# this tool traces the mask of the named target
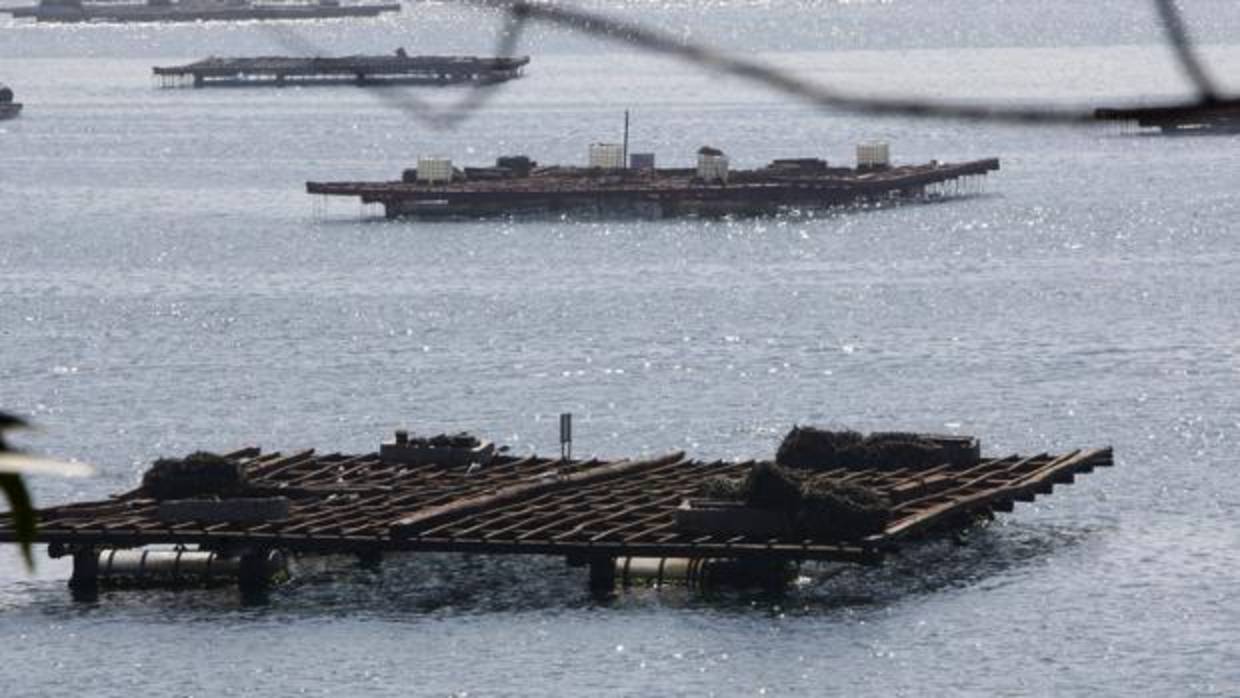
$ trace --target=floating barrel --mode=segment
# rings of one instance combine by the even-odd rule
[[[623,557],[615,560],[616,581],[622,586],[662,586],[666,585],[683,586],[694,589],[717,587],[754,587],[786,584],[793,577],[794,567],[790,562],[755,560],[751,561],[720,558],[679,558]]]
[[[243,573],[250,573],[249,568],[243,572],[241,558],[225,556],[208,551],[121,549],[104,549],[99,552],[97,578],[100,585],[127,587],[148,587],[198,585],[205,586],[238,582]],[[269,551],[257,561],[257,572],[270,581],[287,575],[286,557],[278,551]]]

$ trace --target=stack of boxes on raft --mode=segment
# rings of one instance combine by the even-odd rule
[[[402,172],[402,182],[436,185],[480,180],[517,179],[560,173],[566,174],[593,175],[632,173],[637,178],[657,174],[655,153],[629,153],[626,167],[624,145],[614,143],[594,143],[589,145],[586,169],[556,166],[539,168],[538,163],[526,155],[501,156],[497,158],[494,166],[456,168],[451,158],[440,156],[419,157],[415,168],[408,168]],[[702,146],[697,152],[696,166],[692,172],[695,183],[727,183],[729,176],[729,159],[725,152],[712,146]],[[772,160],[767,166],[751,172],[777,177],[825,175],[832,172],[827,160],[818,158],[788,158]],[[888,142],[870,141],[857,145],[856,172],[891,169],[890,148]],[[833,173],[842,174],[851,170],[837,167]],[[668,169],[672,173],[681,174],[686,170]]]

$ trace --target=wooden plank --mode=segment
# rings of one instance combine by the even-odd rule
[[[893,538],[905,535],[921,529],[952,513],[966,511],[994,500],[1011,496],[1027,488],[1028,479],[984,491],[948,501],[896,522],[875,538]],[[1094,452],[1075,451],[1058,458],[1039,470],[1043,473],[1049,473],[1064,467],[1070,467],[1073,462],[1086,459]]]
[[[247,477],[254,478],[270,478],[310,458],[315,453],[315,449],[308,449],[266,462],[255,467],[247,468]]]
[[[894,504],[898,504],[930,494],[939,492],[952,486],[954,480],[946,474],[935,474],[922,477],[910,478],[886,490],[886,492]]]
[[[416,512],[397,521],[391,527],[391,535],[397,538],[414,536],[445,521],[473,514],[502,505],[569,488],[607,480],[638,471],[681,461],[684,457],[684,452],[677,452],[659,458],[635,461],[622,461],[587,470],[536,482],[508,486],[489,494],[457,500],[441,506]]]
[[[992,460],[961,472],[950,486],[931,494],[903,502],[896,506],[895,510],[913,511],[925,507],[933,507],[960,495],[960,491],[971,488],[986,487],[988,482],[1004,477],[1010,480],[1046,457],[1045,453],[1034,456],[1018,459],[1014,457]]]

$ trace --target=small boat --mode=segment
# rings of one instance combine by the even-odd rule
[[[22,104],[14,101],[14,94],[12,89],[0,83],[0,120],[13,118],[19,115],[23,107]]]
[[[359,4],[345,4],[338,0],[314,0],[310,2],[256,2],[252,0],[147,0],[143,2],[102,2],[82,0],[40,0],[38,5],[4,9],[0,12],[7,12],[16,18],[32,18],[39,22],[72,23],[97,22],[102,23],[217,21],[338,18],[345,17],[373,17],[385,12],[400,12],[400,3]]]

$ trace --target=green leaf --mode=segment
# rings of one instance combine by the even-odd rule
[[[34,560],[32,552],[32,544],[37,528],[37,515],[33,507],[29,493],[21,476],[10,473],[0,473],[0,489],[4,492],[9,504],[13,527],[24,558],[28,568],[34,569]]]

